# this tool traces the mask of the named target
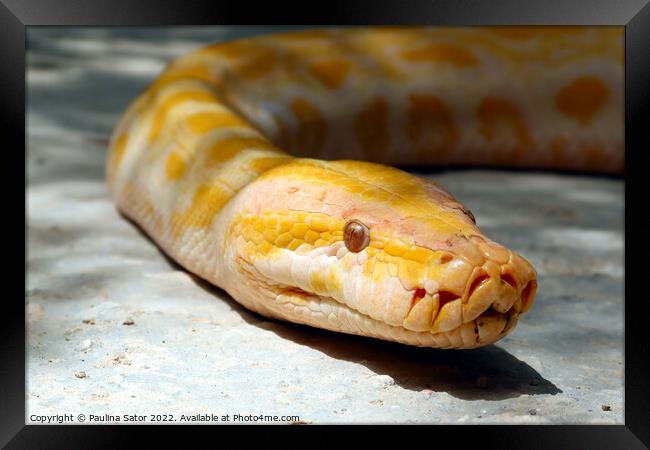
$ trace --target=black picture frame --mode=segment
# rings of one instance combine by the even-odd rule
[[[0,124],[4,144],[2,184],[4,213],[3,253],[6,270],[21,270],[15,262],[26,255],[26,247],[21,247],[18,236],[27,234],[25,197],[18,190],[21,183],[25,187],[25,160],[17,150],[24,147],[26,152],[26,27],[49,25],[73,26],[156,25],[230,25],[239,24],[362,25],[366,24],[461,25],[616,25],[625,27],[625,139],[626,157],[625,180],[625,241],[633,243],[625,251],[625,293],[641,293],[625,296],[625,426],[486,426],[419,428],[424,445],[442,445],[444,441],[507,448],[643,448],[650,443],[650,396],[648,392],[650,345],[647,336],[647,302],[640,285],[645,280],[643,258],[647,251],[642,208],[637,205],[644,202],[642,176],[645,167],[643,155],[650,150],[650,140],[644,126],[650,116],[650,7],[647,0],[573,0],[430,0],[392,1],[332,0],[322,3],[291,4],[286,2],[180,1],[71,0],[55,2],[40,0],[0,0]],[[25,426],[25,305],[18,301],[20,294],[17,282],[2,284],[10,289],[2,303],[0,334],[0,444],[9,448],[62,448],[120,446],[131,441],[127,435],[135,429],[152,431],[150,427],[80,426]],[[400,432],[387,426],[371,431],[375,438]],[[157,438],[168,439],[174,435],[166,427],[155,427]],[[276,433],[276,428],[262,427],[269,438]],[[415,445],[421,438],[410,436],[403,441]],[[18,272],[14,277],[5,272],[6,281],[19,280]],[[330,438],[320,429],[322,445]],[[192,433],[203,432],[207,427],[192,428]]]

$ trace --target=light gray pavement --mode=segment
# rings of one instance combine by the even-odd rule
[[[411,347],[268,320],[243,308],[222,291],[194,278],[169,260],[130,223],[119,215],[110,200],[102,175],[108,135],[126,104],[154,78],[168,59],[209,42],[263,31],[258,28],[28,28],[28,249],[26,306],[27,312],[27,416],[64,413],[93,415],[154,414],[231,414],[297,415],[307,423],[624,423],[623,340],[623,236],[624,184],[623,180],[542,173],[468,170],[430,174],[472,210],[485,234],[525,255],[538,269],[540,285],[535,306],[513,333],[495,345],[472,351],[444,351]]]

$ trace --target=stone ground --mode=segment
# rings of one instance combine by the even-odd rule
[[[91,415],[156,414],[230,414],[293,415],[308,423],[624,423],[623,333],[623,250],[624,180],[544,173],[466,170],[431,174],[472,210],[485,234],[525,255],[538,269],[540,282],[536,304],[511,335],[494,345],[471,351],[446,351],[416,348],[268,320],[244,309],[224,292],[192,277],[165,257],[140,231],[119,215],[110,200],[102,175],[108,135],[126,104],[151,81],[170,58],[208,42],[262,32],[260,28],[243,27],[155,28],[28,28],[28,250],[26,306],[27,314],[27,416],[66,413]]]

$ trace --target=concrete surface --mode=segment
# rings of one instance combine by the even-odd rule
[[[197,280],[167,259],[146,237],[115,211],[102,178],[107,136],[124,107],[154,77],[169,58],[208,42],[263,31],[258,28],[206,28],[150,28],[28,28],[28,252],[26,305],[28,330],[27,393],[27,422],[36,422],[36,415],[83,414],[109,422],[126,414],[170,414],[178,421],[182,415],[211,414],[233,418],[235,414],[291,415],[306,423],[623,423],[623,245],[624,180],[526,172],[460,171],[432,174],[471,209],[488,236],[521,252],[539,269],[540,283],[536,305],[510,336],[487,348],[471,351],[445,351],[415,348],[267,320],[244,309],[222,291]]]

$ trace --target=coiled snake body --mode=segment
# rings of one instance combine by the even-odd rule
[[[113,132],[107,164],[107,179],[118,207],[145,230],[165,252],[190,271],[220,287],[246,307],[263,315],[327,329],[423,346],[443,348],[473,348],[491,343],[506,335],[533,303],[537,284],[535,269],[523,257],[483,236],[470,212],[437,184],[385,165],[444,164],[498,165],[620,173],[623,169],[622,130],[622,34],[619,29],[597,28],[352,28],[296,32],[244,39],[203,48],[172,61],[157,80],[132,103]]]

